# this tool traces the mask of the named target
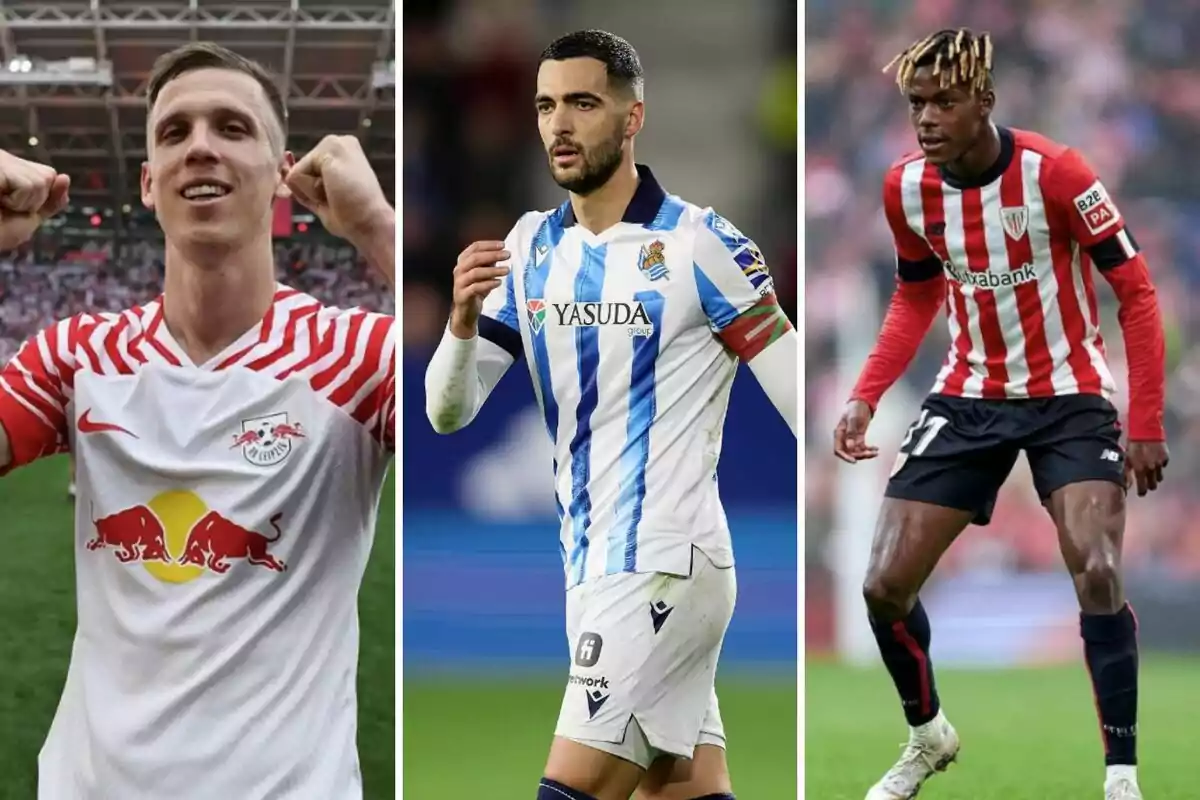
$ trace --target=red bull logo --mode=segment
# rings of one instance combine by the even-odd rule
[[[271,538],[232,522],[216,512],[210,511],[192,528],[180,563],[204,566],[216,573],[223,574],[231,567],[226,559],[243,558],[251,564],[280,572],[285,571],[286,566],[267,551],[268,545],[277,541],[282,535],[277,523],[282,515],[276,514],[269,521],[275,532],[275,536]]]
[[[113,549],[118,560],[125,564],[137,562],[158,579],[173,583],[190,582],[207,571],[224,576],[237,561],[279,573],[287,571],[287,565],[270,552],[270,547],[282,537],[281,514],[276,514],[268,520],[274,534],[269,535],[242,525],[211,509],[195,493],[180,490],[162,493],[147,503],[93,519],[97,534],[86,544],[87,550]]]
[[[129,563],[135,560],[171,562],[166,549],[165,531],[161,523],[147,506],[136,506],[99,519],[92,518],[97,535],[87,543],[87,549],[94,551],[109,547],[116,548],[116,558],[123,563]]]

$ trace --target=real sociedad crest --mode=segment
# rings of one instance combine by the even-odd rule
[[[665,262],[664,247],[662,240],[656,240],[650,244],[642,246],[639,255],[639,269],[649,280],[655,281],[666,277],[670,274]]]

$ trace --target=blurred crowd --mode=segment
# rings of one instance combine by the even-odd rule
[[[1200,138],[1200,59],[1187,43],[1200,34],[1200,0],[1010,0],[1004,3],[976,3],[965,0],[821,1],[806,3],[806,200],[807,548],[809,576],[820,582],[825,574],[828,534],[835,524],[836,471],[830,450],[831,432],[843,405],[845,381],[856,375],[862,363],[837,363],[838,323],[855,312],[846,302],[857,295],[877,297],[858,324],[875,334],[894,281],[894,259],[880,201],[882,175],[895,158],[917,148],[904,101],[884,65],[912,41],[940,28],[965,26],[994,35],[998,123],[1036,131],[1081,150],[1113,194],[1144,252],[1158,288],[1168,340],[1168,433],[1172,456],[1164,487],[1147,499],[1130,499],[1125,563],[1141,573],[1180,577],[1200,575],[1200,497],[1193,488],[1200,475],[1200,287],[1200,166],[1190,150]],[[971,528],[952,549],[940,574],[969,567],[1024,571],[1062,570],[1053,529],[1031,490],[1023,459],[988,528]],[[915,414],[919,398],[928,390],[949,345],[944,322],[939,320],[905,379],[883,403],[905,403],[904,413]],[[1113,296],[1104,280],[1097,280],[1106,347],[1121,390],[1116,403],[1124,411],[1127,370]],[[890,454],[899,441],[875,441]]]
[[[413,354],[431,349],[442,333],[449,308],[451,273],[459,251],[477,239],[502,239],[523,212],[557,206],[565,195],[552,184],[537,132],[532,100],[537,55],[556,36],[581,27],[602,27],[623,13],[643,14],[633,2],[614,0],[607,5],[568,0],[475,0],[471,2],[421,0],[405,4],[403,64],[404,332],[406,350]],[[774,16],[783,15],[785,22],[771,27],[779,36],[753,57],[767,59],[768,78],[760,88],[760,115],[730,146],[747,149],[766,166],[754,180],[760,207],[733,221],[759,243],[776,277],[785,306],[795,320],[796,244],[795,20],[795,2],[754,0]],[[613,25],[614,32],[629,38],[634,47],[657,48],[657,55],[685,45],[655,37],[651,32]],[[664,3],[663,12],[720,15],[731,11],[718,0],[697,0],[689,5]],[[661,75],[648,74],[648,125],[655,125],[653,92],[664,92]],[[671,182],[660,174],[668,191],[673,191]]]
[[[138,241],[115,248],[110,240],[65,244],[42,241],[17,251],[0,254],[0,364],[8,362],[23,341],[55,321],[82,312],[118,311],[153,300],[163,291],[163,256],[160,242]],[[328,304],[344,308],[358,306],[385,313],[395,314],[395,295],[351,247],[334,242],[299,242],[282,240],[275,243],[277,279],[284,284],[308,293]]]

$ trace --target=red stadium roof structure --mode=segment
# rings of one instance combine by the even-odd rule
[[[138,203],[138,175],[145,152],[145,84],[156,56],[188,41],[213,40],[263,64],[279,74],[289,109],[289,147],[301,155],[328,133],[358,134],[390,198],[395,198],[395,9],[392,0],[355,0],[339,5],[327,0],[161,0],[137,3],[96,0],[61,2],[0,0],[0,148],[50,164],[72,176],[75,201],[118,209]]]

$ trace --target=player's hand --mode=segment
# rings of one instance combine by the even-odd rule
[[[859,400],[850,400],[834,432],[834,452],[837,457],[848,463],[875,458],[879,452],[877,447],[867,445],[865,439],[867,430],[872,417],[871,409],[866,402]]]
[[[1126,451],[1125,469],[1126,489],[1132,488],[1136,483],[1138,497],[1144,496],[1149,492],[1156,490],[1163,481],[1163,472],[1169,461],[1169,452],[1165,442],[1129,442]]]
[[[315,214],[330,233],[360,248],[378,225],[394,224],[394,211],[388,202],[358,139],[353,136],[330,135],[323,138],[316,147],[297,162],[286,177],[285,183],[296,199]]]
[[[52,167],[25,160],[0,150],[0,252],[13,249],[28,241],[43,222],[61,211],[68,203],[69,177],[58,173]]]
[[[453,272],[453,303],[450,322],[451,333],[461,339],[469,339],[475,336],[484,298],[493,290],[499,287],[510,270],[509,266],[497,266],[498,262],[508,259],[511,255],[504,247],[504,241],[477,241],[468,246],[459,256]]]

